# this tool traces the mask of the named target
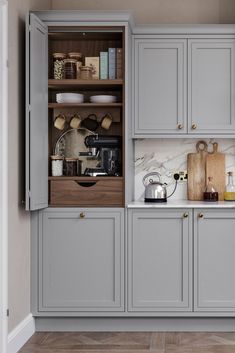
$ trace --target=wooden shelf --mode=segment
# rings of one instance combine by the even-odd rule
[[[105,89],[109,88],[113,88],[116,86],[121,86],[124,84],[124,80],[122,79],[108,80],[87,80],[67,79],[61,80],[49,79],[48,82],[49,89],[60,89],[81,88],[88,88],[86,87],[101,88]]]
[[[122,107],[123,104],[121,103],[98,103],[100,104],[92,103],[49,103],[48,106],[49,109],[56,109],[65,108],[82,107],[107,107],[111,108]]]
[[[120,176],[120,177],[99,176],[95,177],[85,176],[77,176],[71,177],[63,176],[59,177],[49,176],[48,179],[50,181],[59,181],[70,180],[74,180],[84,182],[89,181],[93,182],[92,181],[106,180],[108,181],[115,180],[123,180],[123,177]]]

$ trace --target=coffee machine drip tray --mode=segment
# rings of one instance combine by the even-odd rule
[[[102,168],[86,168],[85,171],[84,175],[87,176],[95,177],[98,176],[106,176],[108,175],[106,171]]]

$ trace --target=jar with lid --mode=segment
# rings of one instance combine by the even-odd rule
[[[90,66],[81,66],[80,71],[80,78],[83,80],[91,80],[92,78],[92,67]]]
[[[64,157],[62,156],[56,155],[52,155],[51,158],[51,166],[52,176],[62,176],[63,174],[63,163]]]
[[[228,174],[228,184],[226,186],[226,190],[224,194],[224,199],[227,201],[235,201],[235,186],[233,180],[233,172],[229,171]]]
[[[77,60],[73,59],[65,59],[64,62],[64,73],[65,79],[76,79],[76,66]]]
[[[63,79],[64,77],[64,61],[66,57],[66,54],[62,53],[53,53],[53,75],[54,79]]]
[[[73,157],[71,158],[65,158],[65,175],[68,176],[77,176],[78,174],[78,158]]]
[[[79,79],[80,79],[80,69],[82,65],[82,53],[76,52],[72,52],[68,54],[68,57],[72,59],[76,60],[76,78]]]

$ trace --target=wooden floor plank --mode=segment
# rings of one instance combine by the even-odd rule
[[[107,332],[48,332],[43,333],[35,333],[18,353],[235,353],[235,333],[225,332],[227,333],[213,332],[195,332],[193,333],[185,332]]]

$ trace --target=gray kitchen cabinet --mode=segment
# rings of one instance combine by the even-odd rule
[[[124,311],[124,305],[124,209],[76,209],[48,209],[39,213],[38,264],[39,285],[38,292],[39,312],[79,312]]]
[[[186,74],[187,46],[187,41],[183,39],[148,39],[136,37],[134,43],[135,50],[134,93],[133,97],[134,101],[134,132],[137,137],[140,134],[159,134],[168,133],[175,134],[176,132],[181,134],[187,132],[186,117],[187,117],[186,94],[187,79]]]
[[[188,43],[188,103],[189,133],[211,133],[215,134],[226,133],[235,133],[235,39],[191,39]]]
[[[196,209],[194,212],[194,288],[194,311],[228,312],[235,311],[235,233],[235,210],[210,210]]]
[[[129,210],[128,220],[128,311],[142,312],[192,311],[192,306],[191,295],[192,279],[192,211],[183,209],[177,210],[170,209],[166,210]]]

